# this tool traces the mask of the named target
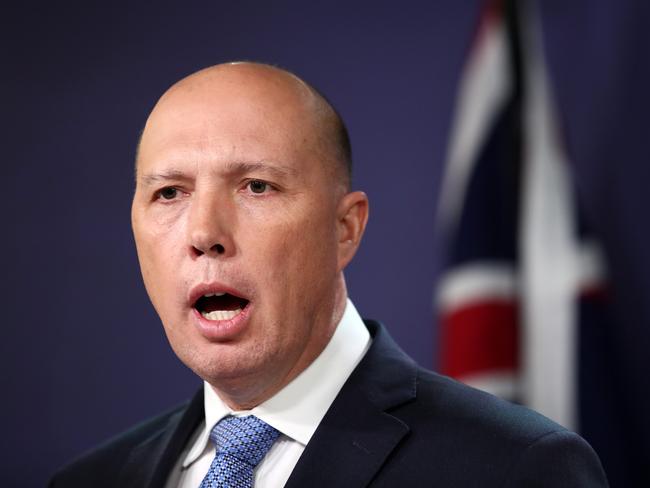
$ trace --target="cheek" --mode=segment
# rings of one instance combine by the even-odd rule
[[[178,267],[169,265],[177,262],[183,249],[183,243],[179,238],[183,236],[182,219],[177,219],[173,221],[166,220],[162,222],[158,219],[143,219],[138,222],[134,222],[134,234],[139,261],[145,287],[152,302],[158,313],[164,312],[160,307],[166,303],[170,303],[169,294],[173,292],[175,282],[174,276]]]
[[[264,230],[268,239],[260,238],[258,243],[262,246],[258,255],[262,261],[258,263],[259,269],[264,269],[268,278],[267,286],[273,287],[277,295],[284,295],[284,300],[303,300],[311,294],[317,294],[319,289],[331,280],[336,271],[337,260],[335,228],[325,219],[308,218],[294,221],[283,222]]]
[[[182,249],[186,226],[185,214],[179,206],[160,209],[153,208],[141,213],[134,225],[134,232],[139,255],[150,263],[163,262],[178,253],[177,249]]]

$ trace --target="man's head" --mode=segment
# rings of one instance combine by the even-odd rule
[[[357,250],[367,220],[367,199],[362,192],[349,192],[349,145],[343,124],[331,106],[315,90],[290,73],[270,66],[252,63],[231,63],[202,70],[180,81],[165,93],[148,118],[139,147],[132,221],[145,286],[173,348],[182,361],[213,386],[226,402],[236,407],[250,407],[269,397],[307,367],[326,345],[345,306],[346,291],[342,271]]]

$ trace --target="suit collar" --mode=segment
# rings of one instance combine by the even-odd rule
[[[287,483],[287,488],[306,486],[347,486],[351,487],[366,486],[372,479],[401,439],[411,430],[404,422],[388,413],[390,409],[413,400],[416,394],[417,366],[393,341],[383,327],[377,322],[367,320],[366,324],[373,338],[373,342],[365,357],[346,382],[306,448]]]
[[[362,390],[379,410],[387,410],[414,399],[416,395],[417,365],[393,340],[380,322],[369,320],[364,321],[372,338],[372,344],[366,355],[348,381],[350,385]]]
[[[204,418],[203,399],[203,391],[199,389],[187,406],[170,415],[166,422],[158,429],[132,450],[127,461],[122,468],[119,486],[124,488],[131,487],[136,488],[151,487],[151,488],[164,486],[168,477],[193,433]]]

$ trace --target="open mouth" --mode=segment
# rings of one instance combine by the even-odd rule
[[[194,307],[202,316],[208,320],[216,321],[225,320],[230,320],[239,314],[248,305],[249,301],[243,298],[227,293],[210,293],[203,295],[196,300]]]

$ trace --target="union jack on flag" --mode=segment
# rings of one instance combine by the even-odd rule
[[[490,1],[485,4],[467,59],[459,90],[439,208],[439,224],[446,239],[447,267],[437,289],[436,304],[440,317],[441,372],[484,390],[530,406],[569,428],[578,429],[577,341],[581,302],[599,297],[604,287],[604,267],[597,243],[589,233],[574,194],[570,168],[546,70],[539,26],[535,21],[534,10],[518,11],[516,1]]]

